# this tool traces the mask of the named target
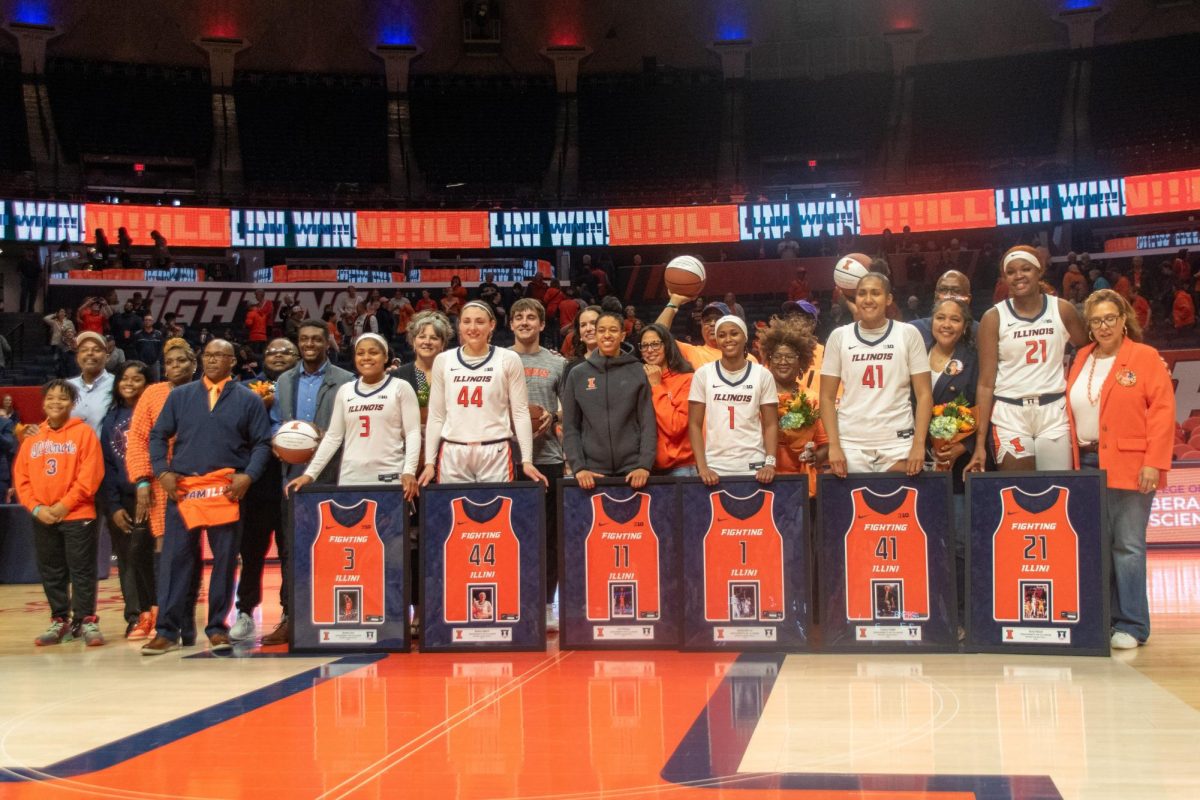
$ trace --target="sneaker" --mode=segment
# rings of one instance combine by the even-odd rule
[[[555,632],[559,631],[559,616],[558,605],[555,603],[549,603],[546,609],[546,632]]]
[[[244,612],[239,612],[235,621],[229,632],[230,639],[236,642],[251,640],[255,637],[256,631],[256,625],[252,616]]]
[[[90,647],[95,647],[105,645],[105,640],[98,624],[98,618],[93,615],[84,618],[81,625],[82,636],[85,646]]]
[[[78,619],[72,619],[69,624],[67,631],[62,640],[62,641],[67,642],[77,640],[82,638],[82,621]]]
[[[1127,650],[1136,649],[1139,645],[1138,639],[1123,631],[1118,630],[1112,633],[1110,641],[1111,648],[1119,650]]]
[[[272,632],[262,637],[261,644],[265,646],[287,645],[289,641],[290,627],[288,619],[284,617]]]
[[[131,630],[127,633],[126,638],[130,640],[142,640],[152,638],[154,631],[151,612],[143,612]]]
[[[64,618],[52,618],[50,625],[47,630],[35,639],[35,646],[43,646],[56,645],[63,641],[69,630],[69,622]]]
[[[140,649],[143,656],[155,656],[164,654],[171,651],[179,649],[180,644],[177,642],[157,635],[153,640],[149,642]]]

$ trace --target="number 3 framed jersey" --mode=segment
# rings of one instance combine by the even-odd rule
[[[559,482],[560,524],[560,608],[561,643],[564,648],[675,648],[679,646],[681,606],[678,602],[677,563],[677,539],[680,515],[678,483],[672,478],[653,478],[641,490],[633,490],[620,479],[601,479],[592,491],[582,489],[572,480]]]
[[[700,650],[746,650],[801,651],[808,649],[811,624],[811,573],[807,529],[808,476],[784,474],[766,486],[751,478],[723,478],[712,488],[695,479],[680,480],[682,519],[679,547],[682,552],[680,579],[684,597],[683,649]]]
[[[843,479],[828,474],[820,476],[818,497],[817,556],[821,587],[821,649],[830,651],[945,652],[957,650],[956,590],[951,519],[952,478],[949,472],[926,472],[912,478],[900,473],[854,473]]]
[[[421,628],[420,645],[421,652],[510,650],[545,650],[545,506],[542,486],[529,482],[506,484],[433,484],[421,490],[420,581]]]
[[[1105,523],[1105,476],[1098,470],[969,474],[966,485],[968,517],[971,521],[971,537],[967,553],[967,651],[988,652],[1109,656],[1111,537]]]
[[[291,651],[296,652],[380,651],[407,652],[411,648],[407,615],[408,597],[408,553],[407,536],[408,506],[400,488],[316,486],[299,491],[291,501],[290,551],[292,561],[291,604]]]

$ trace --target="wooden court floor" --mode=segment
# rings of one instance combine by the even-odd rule
[[[0,798],[571,798],[1060,798],[1200,798],[1200,552],[1152,552],[1150,586],[1154,630],[1148,647],[1107,658],[957,655],[754,655],[559,651],[553,640],[547,653],[299,658],[246,645],[223,659],[195,647],[150,660],[119,638],[119,596],[115,578],[101,584],[101,614],[109,645],[88,650],[75,643],[37,650],[31,640],[46,625],[46,604],[38,586],[0,586]],[[263,611],[268,630],[279,614],[274,602]]]

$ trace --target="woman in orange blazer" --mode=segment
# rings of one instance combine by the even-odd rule
[[[1146,584],[1146,531],[1154,495],[1171,464],[1175,411],[1173,386],[1165,364],[1156,349],[1141,343],[1142,333],[1129,302],[1114,290],[1102,289],[1087,297],[1083,314],[1093,342],[1079,351],[1068,378],[1068,405],[1075,437],[1075,467],[1099,467],[1107,472],[1106,512],[1112,539],[1112,648],[1132,649],[1148,640],[1150,624]]]

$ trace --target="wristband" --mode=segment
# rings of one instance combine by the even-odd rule
[[[151,483],[146,480],[141,480],[136,483],[136,489],[151,488]]]
[[[764,465],[770,467],[775,467],[777,464],[777,460],[775,456],[771,455],[767,455],[764,459]]]
[[[43,507],[41,504],[35,506],[32,512],[32,516],[37,517],[38,513]]]
[[[669,302],[666,305],[667,308],[678,310],[680,308],[679,306]]]

